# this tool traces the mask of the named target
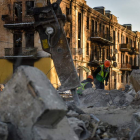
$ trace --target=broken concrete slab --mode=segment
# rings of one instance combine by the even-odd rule
[[[133,70],[131,73],[130,77],[130,81],[133,86],[133,87],[137,93],[140,89],[140,70]]]
[[[34,137],[33,136],[32,130],[33,126],[52,128],[54,127],[62,120],[66,113],[67,109],[62,99],[54,88],[46,77],[46,75],[42,72],[36,68],[28,66],[22,66],[17,69],[17,70],[10,81],[7,83],[5,88],[3,92],[1,92],[0,101],[0,120],[3,122],[7,122],[13,124],[18,130],[21,140],[30,140]]]
[[[69,127],[68,121],[66,117],[64,117],[64,119],[60,121],[60,122],[55,128],[51,128],[51,129],[39,127],[35,126],[33,129],[34,136],[34,140],[79,140],[79,139],[70,126]]]
[[[123,127],[127,126],[126,127],[130,125],[131,124],[132,114],[140,111],[140,108],[133,108],[130,106],[122,108],[106,107],[100,107],[88,108],[84,108],[83,111],[89,114],[95,113],[94,114],[95,116],[103,122],[105,122],[112,125],[119,127]]]

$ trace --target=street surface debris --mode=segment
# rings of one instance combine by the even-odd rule
[[[91,88],[84,90],[82,95],[79,96],[80,105],[77,106],[73,100],[66,101],[60,96],[58,92],[52,85],[43,72],[42,72],[36,68],[28,66],[20,66],[9,81],[6,84],[0,96],[0,140],[135,140],[140,139],[140,91],[135,91],[135,87],[133,87],[133,84],[136,83],[134,79],[135,72],[137,74],[139,70],[136,71],[132,73],[131,78],[131,85],[126,85],[125,91],[117,90],[98,90]],[[137,86],[140,84],[137,81]],[[139,75],[136,76],[139,78]]]

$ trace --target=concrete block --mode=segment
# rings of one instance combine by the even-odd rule
[[[57,126],[57,127],[51,129],[39,127],[35,126],[33,130],[34,136],[34,140],[79,140],[79,139],[70,126],[69,127],[68,121],[66,117],[64,117],[64,118]]]
[[[65,105],[62,99],[54,88],[46,77],[46,75],[42,72],[36,68],[28,66],[22,66],[18,68],[16,72],[11,79],[6,85],[5,89],[1,92],[0,101],[0,118],[2,122],[9,122],[18,128],[19,133],[20,131],[20,136],[22,140],[31,140],[33,136],[32,131],[33,126],[52,128],[56,126],[63,118],[65,115],[67,110]]]

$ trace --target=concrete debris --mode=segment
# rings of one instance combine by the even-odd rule
[[[17,69],[17,70],[10,81],[6,84],[5,88],[2,93],[1,91],[0,102],[0,120],[3,122],[12,124],[13,128],[15,128],[15,131],[14,138],[9,139],[18,140],[30,140],[34,139],[37,140],[41,140],[48,139],[50,135],[50,134],[46,132],[46,130],[49,132],[47,129],[51,128],[53,132],[55,132],[56,131],[52,129],[60,129],[62,128],[58,128],[59,124],[64,117],[67,111],[66,105],[65,104],[62,99],[54,88],[46,77],[41,71],[36,68],[27,66],[22,66]],[[71,139],[76,140],[78,139],[76,135],[73,134],[75,133],[70,133],[67,131],[65,131],[66,135]],[[62,136],[57,138],[57,140],[68,140],[67,138]],[[62,130],[69,126],[67,122],[66,125]],[[55,135],[55,133],[52,133],[52,135]],[[36,133],[37,137],[34,136]],[[54,140],[53,138],[52,136],[52,140]]]
[[[7,140],[9,134],[8,133],[8,125],[5,123],[0,122],[0,140]]]
[[[79,114],[85,114],[85,112],[81,109],[77,107],[73,101],[71,102],[66,102],[66,103],[68,110],[72,110]]]
[[[66,117],[63,117],[65,118],[61,121],[60,122],[57,126],[58,127],[50,128],[44,128],[36,126],[33,128],[34,138],[33,140],[79,140],[79,139],[74,132],[70,126]]]
[[[84,140],[88,138],[89,138],[90,135],[86,128],[85,123],[82,121],[76,118],[72,117],[67,119],[69,120],[68,121],[70,125],[73,129],[75,133],[76,133],[80,140]]]
[[[84,90],[82,95],[79,95],[80,102],[80,106],[77,107],[73,101],[68,101],[64,102],[57,92],[43,73],[39,70],[35,68],[27,66],[20,66],[17,70],[10,81],[6,85],[4,89],[1,93],[0,100],[0,121],[0,140],[127,140],[140,139],[140,92],[138,88],[136,90],[134,84],[139,85],[135,77],[137,71],[131,75],[132,85],[126,85],[125,89],[124,91],[118,90],[96,90],[91,88]]]
[[[133,86],[133,87],[137,93],[140,89],[140,70],[139,69],[137,70],[133,70],[131,73],[130,77],[130,81]]]
[[[109,90],[111,91],[103,90],[99,89],[95,90],[91,88],[90,88],[88,89],[87,89],[83,91],[83,95],[81,97],[80,95],[81,106],[86,108],[86,107],[90,108],[95,107],[116,106],[129,106],[131,104],[135,97],[136,93],[133,89],[127,89],[126,91],[128,92],[116,90]],[[130,88],[130,86],[128,87]]]
[[[132,118],[132,122],[131,131],[132,129],[130,136],[130,140],[133,140],[135,138],[139,138],[140,140],[140,112],[136,112],[138,113],[134,113]]]
[[[78,117],[79,114],[74,111],[70,110],[67,114],[67,117]]]

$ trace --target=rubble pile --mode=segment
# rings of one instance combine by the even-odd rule
[[[131,76],[132,81],[131,81],[132,85],[131,85],[126,85],[125,89],[124,91],[120,90],[102,90],[88,89],[84,90],[82,95],[79,95],[81,106],[79,107],[83,110],[79,112],[77,112],[77,108],[72,107],[70,106],[74,106],[72,102],[67,103],[69,111],[67,114],[68,119],[73,120],[73,124],[78,124],[74,121],[78,122],[78,118],[80,122],[82,121],[85,123],[86,129],[85,128],[81,131],[79,131],[80,134],[77,134],[79,138],[81,137],[79,137],[82,132],[86,133],[86,136],[88,136],[87,140],[129,140],[129,139],[133,140],[140,139],[139,132],[140,134],[140,113],[139,115],[140,109],[140,91],[138,91],[136,86],[136,91],[135,92],[135,87],[136,85],[140,87],[139,83],[135,81],[136,77],[134,71]],[[136,73],[137,77],[139,77],[138,73],[139,69]],[[73,129],[77,133],[76,128],[75,126]],[[77,125],[77,130],[80,125],[81,124]],[[132,84],[133,85],[135,85],[134,88],[133,88]],[[90,116],[94,116],[94,118],[92,117]],[[97,124],[97,120],[99,120],[98,122]]]
[[[71,126],[79,138],[81,140],[83,139],[86,140],[127,140],[129,139],[129,135],[131,131],[131,125],[132,113],[133,113],[137,110],[129,108],[121,109],[116,109],[116,112],[113,112],[114,108],[113,108],[109,111],[108,112],[109,108],[105,107],[101,109],[101,107],[99,110],[99,107],[93,110],[90,108],[85,109],[81,110],[76,107],[73,103],[68,103],[67,105],[69,110],[67,114],[70,126]],[[125,120],[125,119],[128,115],[128,119]],[[102,112],[101,116],[99,113],[100,112]],[[126,113],[122,114],[123,110],[124,112]],[[95,111],[96,110],[100,111],[99,112]],[[96,114],[91,114],[94,112]],[[115,115],[113,116],[108,116],[110,115]],[[128,111],[125,112],[125,109],[126,110]],[[112,121],[109,120],[113,119],[112,120]],[[82,111],[84,110],[85,112]],[[105,112],[106,110],[106,114]],[[116,115],[116,119],[115,117]]]
[[[135,98],[136,93],[133,89],[132,86],[128,88],[128,85],[125,91],[115,90],[111,90],[109,91],[100,89],[94,90],[96,89],[91,88],[84,90],[82,96],[79,96],[81,103],[82,106],[85,107],[100,107],[105,106],[103,107],[108,106],[126,106],[130,105]]]
[[[27,66],[20,66],[17,70],[11,79],[6,85],[4,89],[0,95],[0,140],[133,140],[140,139],[140,91],[135,91],[132,86],[136,84],[140,87],[139,83],[134,81],[135,73],[132,73],[131,77],[132,81],[132,85],[131,85],[127,85],[124,91],[118,90],[103,90],[87,89],[84,91],[82,96],[79,96],[81,105],[77,107],[73,101],[64,102],[57,92],[46,77],[41,71],[36,68],[31,67]],[[136,70],[136,74],[138,73]]]

